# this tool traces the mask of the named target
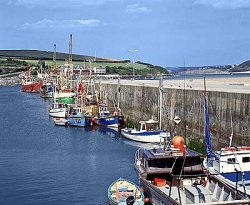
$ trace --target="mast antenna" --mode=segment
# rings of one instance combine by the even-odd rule
[[[54,44],[54,48],[53,57],[53,68],[52,73],[55,74],[56,74],[56,44]]]
[[[230,109],[231,121],[231,130],[232,130],[231,134],[229,138],[230,140],[229,146],[230,148],[232,144],[233,134],[234,134],[233,131],[233,127],[232,114],[231,110]]]

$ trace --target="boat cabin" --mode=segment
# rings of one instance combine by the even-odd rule
[[[53,103],[52,105],[52,109],[56,109],[65,108],[66,107],[64,103]]]
[[[159,130],[159,122],[152,119],[151,119],[147,121],[141,121],[139,122],[140,126],[140,131],[154,131]]]
[[[72,115],[82,114],[82,108],[80,107],[70,107],[70,109],[69,114]]]
[[[106,103],[100,103],[99,106],[99,111],[100,117],[106,117],[110,116],[110,113],[108,107]]]
[[[215,153],[215,160],[213,161],[213,165],[215,169],[221,173],[227,173],[236,172],[236,170],[240,172],[245,172],[250,171],[250,147],[225,147],[227,148],[222,148],[220,151],[216,152]]]
[[[202,164],[202,155],[196,152],[189,150],[184,153],[182,150],[172,147],[167,150],[162,149],[164,148],[150,149],[144,150],[143,154],[142,155],[142,163],[144,167],[145,170],[144,170],[148,177],[151,178],[156,177],[160,175],[166,175],[163,177],[167,177],[167,175],[169,175],[168,177],[172,176],[183,175],[183,176],[188,175],[193,175],[199,173],[199,174],[203,173]]]

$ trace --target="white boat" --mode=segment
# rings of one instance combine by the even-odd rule
[[[54,118],[54,121],[55,125],[62,126],[67,126],[69,122],[68,121],[67,119],[63,118]]]
[[[233,131],[229,138],[230,140],[229,147],[224,147],[217,151],[212,151],[211,146],[211,141],[209,125],[208,101],[208,99],[206,92],[206,87],[205,90],[204,99],[205,123],[206,121],[205,131],[206,151],[207,157],[204,161],[204,165],[212,175],[213,173],[217,179],[226,183],[236,190],[236,192],[240,192],[245,195],[247,195],[250,199],[250,146],[246,146],[234,147],[230,144],[232,144]],[[204,86],[205,84],[205,77],[204,79]],[[231,117],[231,124],[233,123]]]
[[[170,133],[158,129],[159,122],[152,119],[151,119],[147,121],[140,121],[140,128],[139,130],[128,128],[123,129],[121,130],[121,134],[126,138],[132,140],[140,142],[149,143],[162,143],[164,142],[164,138],[166,138],[170,136]]]
[[[227,147],[223,148],[219,151],[215,151],[211,156],[204,160],[204,166],[208,169],[210,173],[215,175],[216,178],[228,184],[237,191],[238,191],[250,197],[250,146],[242,146],[240,147]]]
[[[77,95],[75,94],[77,93],[69,92],[58,92],[60,93],[56,92],[54,94],[54,98],[57,98],[55,99],[60,98],[71,98]]]
[[[65,104],[57,103],[53,103],[52,106],[49,111],[49,116],[56,118],[66,118],[67,114],[67,107],[66,109]]]

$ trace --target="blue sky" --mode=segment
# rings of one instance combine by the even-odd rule
[[[250,59],[250,0],[2,0],[0,10],[0,49],[28,49],[53,50],[53,44],[57,43],[57,50],[61,52],[68,52],[69,34],[73,33],[73,53],[88,55],[94,55],[96,51],[98,57],[108,57],[122,59],[131,59],[134,54],[134,59],[164,66],[183,66],[185,58],[186,66],[237,64]],[[131,49],[139,49],[133,54],[127,51]]]

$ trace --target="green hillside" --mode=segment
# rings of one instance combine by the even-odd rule
[[[52,68],[53,62],[53,52],[48,51],[30,50],[0,50],[0,74],[14,73],[16,72],[25,71],[28,63],[34,72],[42,67],[48,70]],[[160,73],[164,74],[168,73],[166,69],[162,67],[146,63],[141,62],[137,62],[133,64],[128,60],[121,60],[105,58],[95,58],[92,56],[79,55],[73,54],[72,57],[74,65],[84,66],[85,65],[89,65],[91,59],[91,67],[105,67],[107,71],[107,74],[132,75],[134,66],[135,75],[140,75],[144,76],[160,74]],[[63,66],[67,62],[68,54],[56,52],[56,62],[57,66]]]

